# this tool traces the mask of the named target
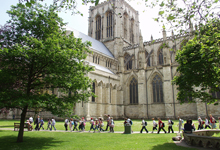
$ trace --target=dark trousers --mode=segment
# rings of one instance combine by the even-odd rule
[[[50,130],[51,129],[51,125],[49,123],[47,126],[47,131],[49,129]]]
[[[158,134],[159,134],[161,129],[166,133],[165,129],[163,127],[159,127]]]
[[[153,127],[153,131],[158,129],[157,128],[157,127]]]
[[[205,129],[208,127],[210,129],[212,128],[208,125],[205,125]]]
[[[93,126],[93,124],[91,124],[90,131],[91,129],[95,130]]]
[[[43,124],[41,124],[40,127],[41,128],[44,130]]]
[[[148,131],[145,126],[142,126],[142,128],[140,132],[141,134],[143,130],[144,128],[145,130],[148,134]]]
[[[40,128],[39,127],[39,123],[36,123],[35,130],[39,130]]]
[[[64,127],[65,125],[65,130],[68,131],[68,124],[65,123]]]
[[[171,129],[172,133],[174,133],[172,126],[168,126],[168,132],[169,134]]]
[[[198,130],[199,130],[203,129],[203,125],[198,125]]]
[[[114,134],[114,128],[112,127],[110,127],[110,132],[113,132]]]
[[[109,126],[107,122],[107,125],[105,131],[107,131]]]
[[[77,125],[74,124],[73,132],[75,129],[76,129],[78,132]]]

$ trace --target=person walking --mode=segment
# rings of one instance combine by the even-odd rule
[[[52,131],[52,127],[53,127],[55,131],[56,131],[56,130],[55,126],[56,122],[53,116],[52,119],[51,130],[49,131]]]
[[[76,131],[78,131],[77,127],[78,123],[76,119],[74,119],[74,125],[73,132],[76,128]]]
[[[216,127],[215,119],[210,113],[210,124],[212,129],[215,129]]]
[[[95,132],[94,124],[95,126],[95,121],[94,123],[93,118],[91,118],[90,123],[91,124],[90,128],[89,133],[91,129],[92,131],[92,128]]]
[[[141,122],[142,128],[140,132],[141,134],[144,128],[147,134],[148,132],[148,130],[146,128],[147,124],[146,120],[145,122],[143,118],[141,118],[142,120],[142,124]]]
[[[102,118],[99,118],[99,128],[100,130],[98,131],[103,131],[104,133],[104,129],[102,128],[104,125],[103,120],[102,122]]]
[[[179,130],[179,134],[182,128],[183,121],[178,115],[179,124],[178,122]]]
[[[109,124],[110,128],[110,132],[114,133],[114,124],[113,117],[111,117],[110,120],[110,126]]]
[[[64,124],[65,130],[68,131],[68,124],[69,120],[66,118]]]
[[[74,123],[73,119],[71,117],[69,125],[70,131],[72,131]]]
[[[165,125],[164,124],[161,120],[162,119],[158,118],[158,122],[159,128],[157,133],[159,134],[161,129],[166,133],[165,128],[164,130]]]
[[[42,128],[44,131],[44,126],[43,128],[44,122],[42,117],[40,123],[40,128]],[[41,129],[39,129],[39,130],[40,130]]]
[[[169,134],[171,129],[172,133],[174,133],[172,126],[173,125],[173,121],[172,120],[171,121],[169,117],[168,120],[168,132]]]
[[[107,116],[107,121],[106,119],[107,123],[105,131],[107,131],[110,123],[110,115],[106,115],[105,113],[105,116]]]
[[[211,129],[211,128],[209,124],[210,123],[207,117],[205,117],[205,130],[207,128]]]
[[[153,134],[154,130],[157,130],[157,124],[154,118],[152,118],[153,122],[153,127],[152,132]]]
[[[94,133],[95,133],[96,128],[98,132],[99,127],[99,123],[97,117],[95,120],[95,126],[93,134]]]
[[[35,125],[35,130],[38,130],[39,132],[40,127],[39,129],[40,119],[39,114],[35,121],[36,127]]]
[[[47,126],[47,131],[48,129],[51,130],[51,121],[52,120],[48,119]]]

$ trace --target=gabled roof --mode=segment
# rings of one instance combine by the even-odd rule
[[[82,40],[82,42],[90,41],[92,44],[91,48],[108,56],[114,58],[114,57],[108,48],[101,42],[85,34],[78,31],[67,26],[63,27],[66,28],[67,33],[68,32],[73,32],[75,37],[77,38],[81,38]]]
[[[87,61],[84,62],[88,62],[90,66],[94,66],[96,70],[99,70],[107,73],[114,74],[116,73],[114,73],[110,70],[109,69],[94,63]]]

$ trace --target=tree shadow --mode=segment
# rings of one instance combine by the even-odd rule
[[[48,149],[52,147],[56,147],[57,145],[57,143],[61,143],[65,141],[59,141],[54,139],[56,138],[48,137],[25,137],[24,135],[23,141],[25,142],[18,143],[16,142],[17,136],[10,135],[12,136],[4,136],[0,137],[0,150],[10,150],[8,149],[24,150],[22,149],[29,150],[29,149],[31,150]]]
[[[192,148],[180,146],[178,146],[174,143],[165,143],[163,144],[158,145],[154,146],[153,146],[152,150],[162,150],[160,149],[167,150],[175,149],[182,150],[199,150],[196,148]]]

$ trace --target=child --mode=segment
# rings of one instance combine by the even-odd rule
[[[90,122],[91,126],[89,131],[89,133],[92,128],[95,132],[94,126],[94,122],[92,117]]]
[[[143,130],[144,128],[147,134],[148,132],[147,128],[146,130],[147,121],[146,123],[142,117],[141,120],[142,118],[142,122],[141,126],[142,124],[142,128],[140,132],[141,134]]]
[[[114,124],[113,117],[111,117],[110,120],[110,132],[114,133]]]
[[[159,134],[161,129],[166,133],[165,129],[164,128],[164,123],[160,120],[162,119],[158,118],[158,122],[159,128],[157,133]]]
[[[51,129],[51,121],[52,120],[48,119],[47,126],[47,131],[49,127],[50,131]]]
[[[99,118],[99,125],[100,131],[104,131],[105,130],[101,128],[105,125],[104,124],[102,120],[102,118]]]
[[[71,117],[69,125],[70,130],[71,132],[74,124],[74,123],[73,119]]]
[[[78,131],[77,127],[78,123],[76,119],[74,119],[74,126],[73,131],[76,129]]]
[[[167,121],[168,119],[168,132],[169,134],[171,129],[172,133],[174,133],[174,132],[172,127],[173,123],[168,117]]]
[[[44,122],[42,117],[40,123],[41,123],[40,126],[41,129],[41,126],[44,131],[44,126],[43,128]]]
[[[154,130],[157,130],[157,124],[154,118],[152,118],[153,122],[153,127],[152,134]]]
[[[56,131],[55,124],[56,122],[53,116],[52,119],[51,130],[52,132],[52,128],[53,126],[55,131]]]
[[[95,133],[96,128],[98,131],[99,126],[99,123],[97,117],[95,120],[95,124],[94,133]]]

